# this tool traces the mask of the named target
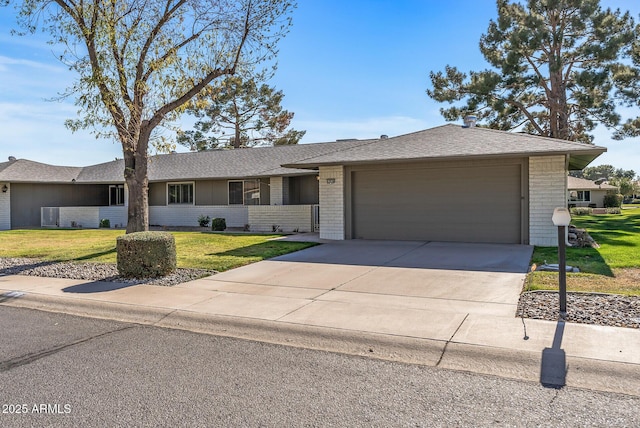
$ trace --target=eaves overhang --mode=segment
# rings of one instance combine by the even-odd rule
[[[407,157],[387,158],[383,159],[379,158],[370,158],[347,160],[338,160],[318,161],[308,160],[301,163],[283,164],[282,167],[287,168],[310,169],[317,169],[324,166],[336,166],[341,165],[345,166],[371,164],[388,164],[393,163],[443,161],[454,161],[476,159],[494,159],[517,158],[525,158],[537,156],[569,155],[569,161],[568,165],[570,170],[583,169],[600,155],[608,150],[604,147],[594,146],[594,150],[586,151],[580,151],[568,153],[565,151],[544,151],[518,152],[494,154],[465,154],[441,156],[425,156]]]

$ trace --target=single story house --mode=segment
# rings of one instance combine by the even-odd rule
[[[525,244],[549,246],[557,245],[557,232],[551,221],[553,209],[567,204],[567,172],[585,167],[607,149],[593,145],[475,127],[465,127],[450,124],[400,136],[366,140],[339,140],[335,142],[274,147],[169,154],[152,156],[149,163],[149,220],[152,225],[195,226],[199,215],[225,218],[229,227],[247,227],[251,230],[319,231],[321,238],[334,240],[355,239],[420,240]],[[70,226],[97,227],[100,219],[109,219],[112,227],[126,224],[127,190],[124,185],[122,160],[85,167],[63,167],[10,158],[9,162],[0,163],[0,229],[48,226]]]
[[[619,188],[606,183],[601,183],[599,184],[590,180],[568,176],[568,205],[571,207],[580,207],[603,208],[605,195],[612,192],[617,193]]]

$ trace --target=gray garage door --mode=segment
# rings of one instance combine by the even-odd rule
[[[460,168],[408,168],[388,170],[356,170],[351,173],[352,187],[352,238],[500,243],[521,243],[521,165],[501,165],[496,166]]]

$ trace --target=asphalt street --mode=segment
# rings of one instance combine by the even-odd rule
[[[640,426],[640,398],[571,388],[547,389],[538,384],[422,366],[412,365],[147,326],[0,306],[0,427],[61,426],[204,426],[274,426],[382,426]]]

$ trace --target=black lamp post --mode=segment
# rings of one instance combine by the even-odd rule
[[[560,311],[559,316],[561,320],[566,320],[567,315],[566,302],[566,235],[565,231],[571,220],[571,216],[569,210],[566,208],[561,207],[555,208],[552,218],[553,224],[558,227],[558,256],[559,278],[559,295]]]

